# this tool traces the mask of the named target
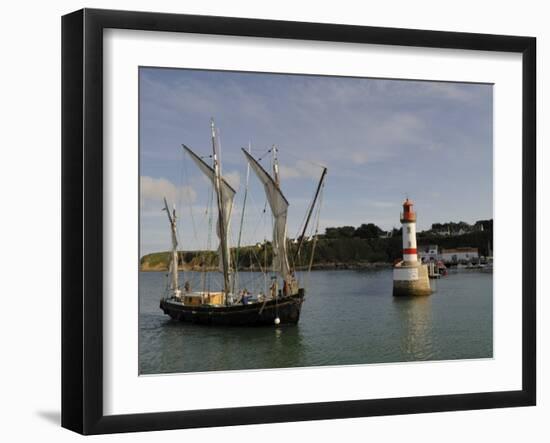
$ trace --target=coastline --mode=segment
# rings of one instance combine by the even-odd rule
[[[325,263],[321,263],[313,264],[312,271],[327,270],[367,270],[386,269],[392,267],[392,263],[384,262],[329,262]],[[184,264],[178,267],[178,271],[183,272],[214,272],[220,269],[216,266],[203,267]],[[162,265],[151,266],[147,265],[140,265],[139,272],[169,272],[168,266]],[[239,269],[239,272],[261,272],[262,270],[258,267],[248,267]],[[298,271],[306,271],[308,267],[302,266],[295,269]]]

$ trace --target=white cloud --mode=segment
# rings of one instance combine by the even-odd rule
[[[159,212],[163,204],[163,198],[166,198],[169,204],[194,203],[197,197],[196,191],[190,186],[182,186],[178,187],[168,180],[163,178],[155,178],[147,176],[140,176],[140,200],[142,209],[153,209],[158,207]]]

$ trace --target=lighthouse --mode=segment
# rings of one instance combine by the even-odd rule
[[[403,211],[400,220],[402,224],[403,254],[403,262],[414,263],[418,261],[417,253],[416,234],[416,214],[413,210],[413,203],[407,198],[403,204]]]
[[[413,202],[407,198],[403,204],[403,210],[401,214],[400,219],[402,226],[402,243],[403,247],[402,254],[403,259],[395,264],[393,272],[393,296],[406,295],[426,295],[432,293],[431,289],[427,266],[418,261],[416,237],[416,214],[413,209]]]

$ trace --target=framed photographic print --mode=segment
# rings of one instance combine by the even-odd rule
[[[62,426],[84,434],[92,434],[535,405],[536,398],[535,275],[536,246],[535,38],[250,19],[84,9],[62,17],[62,159],[63,163]]]

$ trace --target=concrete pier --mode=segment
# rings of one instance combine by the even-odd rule
[[[393,275],[393,296],[405,296],[428,295],[432,293],[427,265],[416,262],[407,262],[401,261],[394,266]]]

